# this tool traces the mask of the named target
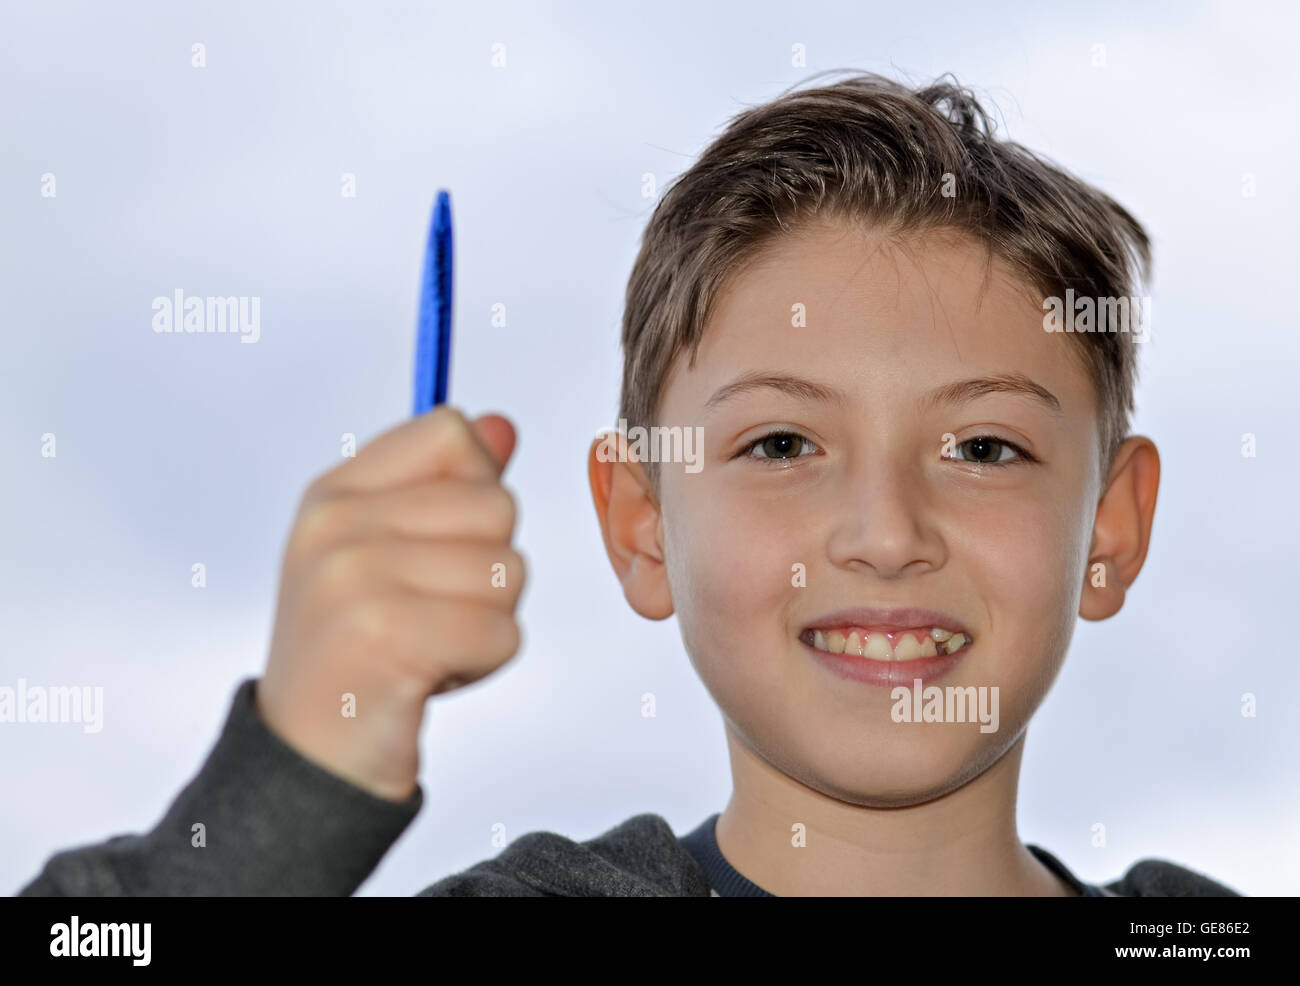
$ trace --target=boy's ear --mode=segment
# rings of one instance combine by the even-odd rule
[[[589,449],[588,468],[591,491],[608,556],[623,587],[625,598],[636,612],[647,619],[662,620],[673,614],[674,609],[664,560],[662,515],[660,506],[641,463],[631,460],[625,435],[613,431],[597,436]]]
[[[1136,579],[1144,563],[1149,546],[1160,475],[1160,459],[1155,443],[1143,436],[1131,436],[1121,445],[1110,472],[1106,489],[1097,508],[1080,606],[1080,616],[1089,620],[1102,620],[1114,615],[1122,607],[1126,592]]]

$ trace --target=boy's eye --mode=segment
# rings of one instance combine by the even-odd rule
[[[959,443],[956,447],[958,454],[953,458],[983,464],[1000,464],[1018,459],[1027,458],[1027,454],[1015,444],[990,436],[981,436]]]
[[[957,444],[957,454],[949,458],[985,465],[1005,465],[1017,461],[1034,462],[1034,458],[1024,449],[1012,442],[992,436],[980,436]],[[738,455],[776,462],[788,461],[820,451],[818,446],[798,433],[785,431],[775,431],[763,436],[748,444]]]
[[[752,442],[742,450],[741,455],[751,454],[755,448],[761,450],[762,454],[752,454],[752,458],[775,460],[787,460],[800,457],[805,454],[814,454],[818,447],[810,441],[797,433],[780,431],[770,433]]]

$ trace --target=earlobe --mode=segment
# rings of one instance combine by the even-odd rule
[[[1085,578],[1079,613],[1080,617],[1092,621],[1097,621],[1109,618],[1121,609],[1124,601],[1127,587],[1114,578],[1115,567],[1112,558],[1091,558],[1089,562]]]
[[[673,614],[673,605],[664,562],[662,513],[642,466],[628,455],[626,441],[621,434],[599,436],[589,448],[588,469],[592,496],[608,557],[623,587],[625,597],[636,612],[648,619],[661,620]]]
[[[1134,583],[1144,564],[1150,542],[1160,474],[1159,454],[1155,444],[1145,436],[1132,436],[1124,442],[1115,458],[1105,491],[1097,507],[1079,614],[1083,619],[1100,620],[1112,616],[1122,607],[1127,589]]]

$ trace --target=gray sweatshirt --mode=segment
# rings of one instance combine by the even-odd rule
[[[237,687],[225,725],[207,760],[151,832],[125,835],[55,853],[19,896],[345,896],[353,894],[417,814],[424,798],[419,786],[404,804],[379,798],[304,758],[274,734],[257,713],[253,700],[257,678],[248,678]],[[494,857],[426,887],[418,896],[773,896],[732,869],[716,846],[713,816],[680,840],[662,817],[648,813],[635,816],[594,838],[580,843],[548,831],[519,836]],[[1200,874],[1168,862],[1148,859],[1132,865],[1123,877],[1102,887],[1083,884],[1049,852],[1026,846],[1083,896],[1237,896],[1236,892]],[[204,825],[205,846],[194,846],[196,824]]]

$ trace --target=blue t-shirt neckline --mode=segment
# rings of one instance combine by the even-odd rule
[[[733,867],[722,854],[717,844],[715,830],[719,813],[714,813],[693,830],[678,839],[704,871],[714,892],[722,897],[771,897],[776,896],[751,881]],[[1112,896],[1098,887],[1084,882],[1074,875],[1064,864],[1048,851],[1032,844],[1026,844],[1026,848],[1081,896],[1090,897]]]

